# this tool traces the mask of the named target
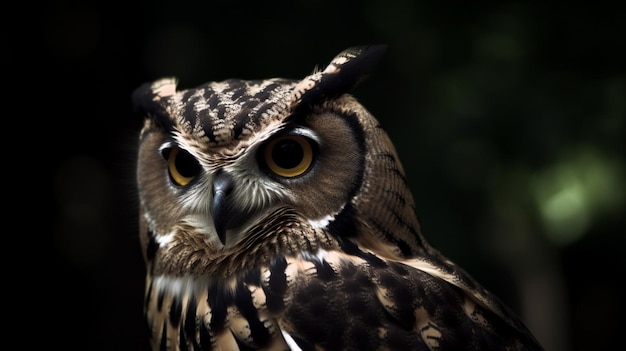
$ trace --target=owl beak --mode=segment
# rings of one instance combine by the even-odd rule
[[[238,217],[237,212],[231,204],[229,199],[233,189],[234,182],[232,176],[226,172],[220,171],[215,175],[213,185],[212,213],[214,225],[218,236],[224,246],[226,243],[226,231],[236,225],[235,220]]]

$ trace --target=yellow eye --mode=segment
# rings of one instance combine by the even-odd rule
[[[263,159],[269,170],[279,176],[289,178],[295,177],[303,174],[310,169],[313,162],[313,149],[311,140],[305,137],[297,135],[288,135],[276,138],[268,143],[263,151]]]
[[[199,174],[201,167],[197,160],[190,154],[186,151],[176,148],[172,148],[165,152],[164,155],[168,162],[168,171],[171,179],[176,185],[183,186],[187,185]]]

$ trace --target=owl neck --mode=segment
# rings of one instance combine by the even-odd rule
[[[352,221],[356,224],[354,241],[360,246],[390,258],[404,258],[438,255],[437,251],[432,248],[421,234],[419,222],[416,213],[412,194],[408,186],[404,171],[394,146],[388,136],[375,119],[365,109],[359,114],[366,141],[365,155],[372,155],[365,158],[363,179],[359,190],[345,210],[347,214],[345,222]]]
[[[196,276],[209,276],[217,278],[229,278],[240,273],[254,270],[267,265],[276,257],[280,255],[294,257],[304,253],[314,254],[321,250],[340,249],[340,242],[327,230],[314,226],[297,212],[288,207],[277,207],[265,217],[261,219],[265,225],[252,227],[241,240],[228,247],[218,247],[206,241],[206,234],[194,231],[194,228],[179,227],[170,235],[167,241],[159,240],[152,231],[147,230],[147,224],[143,221],[142,237],[149,273],[154,276],[160,275],[173,277]]]

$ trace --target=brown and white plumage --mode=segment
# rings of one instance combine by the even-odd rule
[[[153,349],[280,350],[438,350],[465,349],[542,350],[537,342],[518,317],[456,265],[429,246],[421,234],[410,190],[394,147],[376,119],[348,92],[369,72],[384,51],[380,46],[351,48],[339,54],[323,71],[317,71],[301,80],[275,79],[253,81],[233,80],[209,83],[189,90],[177,90],[175,79],[167,78],[143,85],[132,95],[137,111],[147,117],[140,136],[137,175],[141,207],[140,234],[147,269],[145,310],[151,333]]]

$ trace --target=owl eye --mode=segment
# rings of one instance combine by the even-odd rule
[[[168,162],[168,172],[172,181],[177,185],[182,186],[186,186],[199,174],[201,167],[196,158],[186,151],[175,147],[163,151],[163,156]]]
[[[262,155],[262,160],[270,171],[275,174],[282,177],[289,178],[300,176],[309,170],[313,162],[314,156],[314,152],[313,141],[306,137],[298,135],[286,135],[274,139],[267,144],[264,149]]]

